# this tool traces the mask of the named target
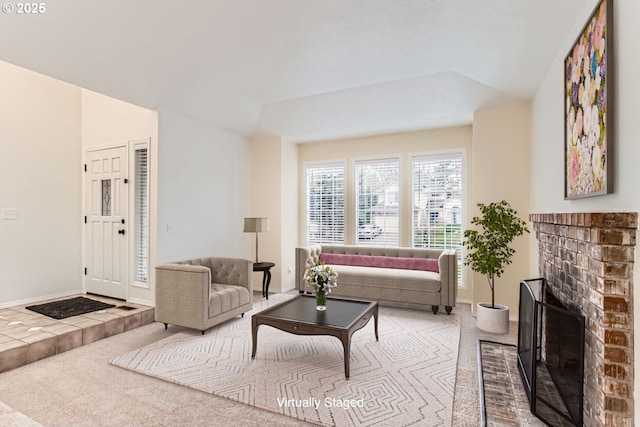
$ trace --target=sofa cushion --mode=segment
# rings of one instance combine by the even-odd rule
[[[318,257],[323,264],[341,265],[365,267],[373,267],[397,269],[429,271],[439,273],[438,259],[424,258],[391,257],[381,256],[373,256],[345,254],[321,253]]]
[[[340,288],[341,284],[351,284],[361,286],[382,287],[386,287],[398,290],[407,290],[411,289],[432,292],[439,292],[441,286],[439,274],[432,272],[414,270],[394,269],[390,269],[375,267],[367,267],[336,265],[332,265],[338,274],[338,286],[336,289]]]
[[[331,295],[341,297],[413,304],[440,305],[441,281],[438,273],[415,270],[393,269],[374,267],[366,267],[339,265],[331,266],[339,273],[338,286],[331,291]]]

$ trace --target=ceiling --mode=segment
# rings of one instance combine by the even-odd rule
[[[582,12],[589,0],[188,0],[58,0],[46,3],[46,13],[38,15],[3,14],[0,29],[0,59],[146,108],[172,111],[243,136],[277,135],[289,140],[304,141],[400,131],[471,123],[473,110],[531,98],[575,23],[577,10]]]

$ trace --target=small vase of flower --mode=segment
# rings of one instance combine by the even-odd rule
[[[337,286],[337,281],[338,273],[330,266],[320,264],[310,268],[306,271],[303,279],[306,286],[313,288],[316,295],[316,309],[319,311],[323,311],[327,309],[326,301],[327,299],[327,294],[330,293],[332,288]]]

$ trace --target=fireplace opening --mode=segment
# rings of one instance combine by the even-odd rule
[[[518,338],[518,367],[530,405],[531,412],[550,426],[583,426],[584,343],[584,328],[585,320],[583,316],[568,309],[551,293],[544,278],[521,281],[520,288]]]

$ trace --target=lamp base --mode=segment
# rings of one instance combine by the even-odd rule
[[[256,232],[256,246],[255,259],[255,263],[258,263],[258,232]]]

